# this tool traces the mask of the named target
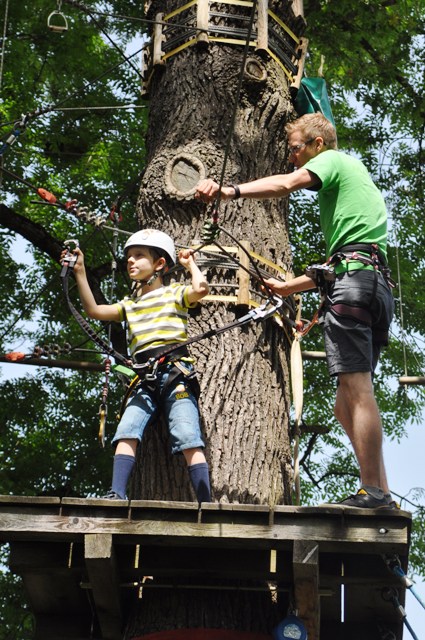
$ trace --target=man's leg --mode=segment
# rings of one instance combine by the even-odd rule
[[[360,467],[361,481],[363,485],[381,488],[386,495],[389,491],[383,458],[382,445],[383,441],[382,426],[379,411],[374,394],[372,379],[369,372],[339,374],[339,384],[337,392],[335,407],[335,415],[345,430],[351,442]]]

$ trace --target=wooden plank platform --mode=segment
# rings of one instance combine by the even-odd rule
[[[397,555],[406,571],[410,540],[411,518],[409,512],[363,510],[331,505],[313,507],[210,504],[175,502],[36,497],[0,496],[0,541],[10,543],[10,568],[22,577],[37,621],[37,637],[43,640],[97,638],[120,640],[122,627],[131,605],[139,595],[145,576],[154,576],[142,588],[171,588],[231,589],[243,579],[251,590],[268,590],[272,582],[277,593],[295,594],[299,614],[306,624],[310,640],[346,640],[378,638],[368,634],[367,628],[381,622],[398,640],[402,639],[402,624],[394,608],[382,598],[382,590],[392,586],[398,589],[400,602],[404,603],[404,589],[387,567],[383,557]],[[57,636],[60,620],[61,635]]]

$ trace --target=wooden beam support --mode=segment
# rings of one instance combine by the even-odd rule
[[[399,377],[399,384],[404,385],[425,385],[425,376],[403,376]]]
[[[300,86],[301,80],[303,76],[306,57],[308,45],[308,39],[304,38],[300,39],[299,53],[298,70],[293,82],[291,85],[291,89],[298,90]]]
[[[163,57],[162,43],[165,39],[163,32],[163,27],[162,22],[164,18],[164,13],[156,13],[156,22],[154,26],[153,33],[153,66],[161,65],[165,64]]]
[[[409,542],[411,514],[403,511],[380,511],[346,508],[339,505],[327,505],[313,507],[276,506],[272,512],[267,506],[206,503],[199,512],[197,503],[158,502],[150,501],[112,501],[96,499],[63,498],[56,513],[52,513],[53,505],[18,504],[14,507],[8,503],[10,497],[6,497],[6,505],[1,507],[1,498],[0,540],[6,541],[30,539],[64,541],[79,541],[83,534],[116,534],[125,539],[126,543],[141,542],[140,537],[158,544],[184,546],[190,539],[190,544],[204,546],[209,541],[220,539],[220,544],[228,548],[236,547],[251,548],[286,548],[295,540],[315,541],[320,543],[322,552],[330,552],[337,548],[339,552],[363,553],[393,553],[406,554]]]
[[[300,540],[295,540],[293,550],[293,564],[294,596],[298,615],[303,621],[306,627],[309,640],[319,640],[320,634],[320,608],[319,585],[319,545],[313,541],[308,542]]]
[[[85,562],[92,591],[93,598],[102,636],[106,640],[122,640],[122,618],[118,572],[113,545],[112,534],[88,534],[84,535]]]
[[[209,16],[209,0],[198,0],[197,7],[197,28],[204,31],[198,31],[197,38],[197,42],[208,46],[209,40],[208,36]]]
[[[249,256],[240,247],[238,258],[241,266],[246,268],[238,269],[238,280],[239,284],[237,304],[249,306],[250,296],[250,291],[249,287],[250,283],[250,275],[245,269],[249,268],[250,264],[249,260]],[[246,250],[248,253],[250,250],[250,242],[242,240],[241,244]]]
[[[258,0],[257,7],[257,50],[268,51],[268,0]]]
[[[397,553],[406,571],[410,537],[411,514],[401,511],[351,509],[335,505],[308,507],[228,504],[206,504],[200,511],[196,502],[141,501],[13,496],[0,496],[0,541],[11,543],[10,568],[22,576],[37,623],[36,640],[82,640],[86,638],[121,640],[121,606],[125,609],[135,597],[142,576],[153,575],[155,580],[145,588],[167,588],[215,590],[239,590],[241,578],[255,582],[246,588],[260,591],[276,584],[276,598],[283,611],[288,611],[290,591],[294,593],[294,602],[311,640],[320,638],[328,640],[375,640],[377,620],[398,640],[402,640],[403,624],[393,606],[382,598],[383,589],[396,585],[404,604],[405,590],[387,567],[382,556]],[[276,567],[270,560],[271,550],[276,551]],[[341,616],[342,594],[346,610]]]

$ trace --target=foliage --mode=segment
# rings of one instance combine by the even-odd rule
[[[396,293],[397,319],[390,349],[385,353],[375,382],[388,438],[405,438],[407,421],[421,418],[425,398],[421,388],[399,390],[396,377],[407,367],[410,374],[424,374],[423,340],[425,335],[425,299],[420,295],[425,267],[423,202],[425,101],[424,92],[424,18],[420,0],[304,0],[309,46],[306,73],[315,76],[322,62],[338,130],[339,146],[361,156],[386,196],[391,216],[390,263],[399,283]],[[3,168],[55,194],[62,203],[71,198],[106,218],[113,203],[144,168],[145,154],[143,140],[147,125],[147,108],[106,109],[130,103],[141,108],[139,56],[131,58],[132,67],[111,43],[108,36],[123,49],[146,28],[141,20],[119,19],[110,15],[141,18],[140,0],[87,0],[84,5],[94,13],[90,15],[68,1],[61,6],[70,26],[64,35],[48,31],[46,21],[55,4],[52,0],[38,0],[36,12],[31,1],[10,2],[3,53],[0,116],[4,140],[24,114],[30,114],[25,131],[4,155]],[[102,379],[98,374],[40,371],[15,379],[1,381],[0,455],[2,471],[0,494],[92,495],[104,491],[109,480],[110,449],[98,450],[96,434]],[[117,297],[127,288],[123,277],[113,289],[110,271],[112,236],[108,230],[98,231],[60,208],[32,203],[36,196],[30,188],[4,173],[0,178],[4,196],[0,211],[1,233],[0,260],[0,299],[4,320],[0,335],[0,353],[21,349],[29,353],[36,344],[67,343],[86,350],[88,346],[68,314],[60,288],[58,254],[65,238],[80,238],[98,295]],[[305,365],[305,423],[330,429],[323,435],[307,433],[302,437],[303,495],[306,502],[334,498],[355,488],[358,470],[349,447],[332,415],[334,387],[322,362],[311,361]],[[296,272],[323,258],[324,248],[319,231],[315,200],[302,195],[291,198],[290,230]],[[11,603],[18,600],[19,583],[6,572],[1,581],[2,618],[8,621],[4,637],[30,638],[30,621],[25,622]],[[414,531],[413,568],[423,574],[423,510],[418,510]],[[123,203],[121,229],[134,230],[137,187]],[[110,395],[109,431],[122,385],[113,377]],[[320,332],[313,330],[304,341],[304,349],[323,349]],[[314,294],[305,295],[303,315],[310,318],[318,302]],[[102,360],[97,353],[73,351],[70,359]],[[28,257],[16,253],[17,237],[26,237]],[[423,503],[423,494],[418,491],[412,498],[412,504]]]

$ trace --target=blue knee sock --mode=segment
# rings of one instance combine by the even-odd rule
[[[126,498],[126,488],[135,463],[135,457],[131,455],[117,454],[114,456],[113,467],[112,490],[122,498]]]
[[[191,482],[196,494],[199,503],[204,502],[211,502],[209,474],[208,464],[205,462],[192,465],[188,467]]]

